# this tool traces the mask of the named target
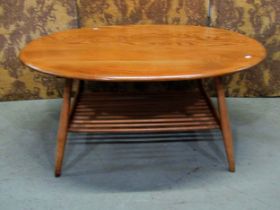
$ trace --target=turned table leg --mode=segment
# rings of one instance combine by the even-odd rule
[[[226,102],[225,95],[222,83],[220,78],[215,78],[215,82],[217,94],[218,106],[219,110],[221,127],[222,131],[224,144],[226,152],[227,159],[229,164],[229,170],[230,172],[234,172],[235,171],[235,167],[234,154],[233,147],[232,132],[230,126],[229,120],[227,107]]]
[[[61,170],[63,161],[65,146],[67,140],[67,136],[69,120],[71,100],[72,80],[70,79],[66,79],[65,82],[64,90],[63,95],[63,100],[61,108],[60,118],[58,131],[57,138],[57,146],[56,155],[55,172],[55,176],[58,177],[61,175]]]

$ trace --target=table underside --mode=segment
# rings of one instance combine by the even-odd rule
[[[61,110],[57,141],[57,145],[55,175],[57,177],[61,175],[62,164],[67,136],[69,132],[85,133],[132,133],[187,132],[217,129],[221,130],[230,171],[234,173],[235,169],[233,150],[232,136],[228,116],[223,87],[220,78],[214,78],[217,94],[218,110],[213,105],[203,86],[202,80],[199,79],[197,88],[190,91],[132,92],[93,92],[85,89],[82,81],[78,81],[78,88],[74,97],[71,96],[73,84],[73,79],[66,79],[63,96],[63,101]]]

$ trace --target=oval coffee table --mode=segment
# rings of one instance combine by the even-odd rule
[[[261,62],[267,56],[264,48],[259,42],[240,34],[221,29],[196,26],[159,25],[130,25],[128,26],[108,26],[96,28],[86,28],[69,30],[42,37],[28,44],[22,51],[20,55],[21,60],[28,66],[38,71],[61,77],[66,78],[63,97],[58,134],[56,159],[55,176],[60,176],[67,137],[68,132],[122,133],[141,132],[178,132],[217,129],[221,129],[230,171],[235,172],[232,137],[227,110],[224,91],[220,78],[221,76],[247,69]],[[154,93],[127,93],[91,92],[85,89],[83,84],[84,80],[127,82],[198,80],[198,90],[188,91],[170,91]],[[218,114],[213,106],[202,84],[202,78],[214,78],[217,94]],[[73,102],[71,96],[73,80],[77,80],[79,84]]]

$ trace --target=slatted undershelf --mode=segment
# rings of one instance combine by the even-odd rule
[[[78,97],[71,116],[69,127],[69,132],[118,133],[143,132],[171,132],[190,131],[215,129],[219,128],[217,120],[206,97],[198,92],[185,92],[143,93],[104,93],[84,92]]]

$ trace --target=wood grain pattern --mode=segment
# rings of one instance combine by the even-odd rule
[[[77,0],[77,6],[79,17],[79,27],[97,27],[107,25],[117,25],[140,24],[160,24],[193,25],[200,25],[205,26],[208,22],[207,14],[208,12],[209,0],[150,0]],[[129,92],[138,90],[145,91],[146,89],[160,91],[166,90],[189,89],[192,84],[188,81],[183,81],[179,84],[176,80],[176,83],[170,82],[147,82],[143,84],[136,82],[111,82],[91,81],[86,83],[86,88],[96,91],[120,91],[125,90]]]
[[[43,37],[30,43],[22,52],[20,57],[23,62],[30,67],[46,73],[64,77],[89,80],[120,81],[155,81],[195,79],[227,74],[246,69],[255,65],[261,61],[265,56],[265,50],[261,44],[254,40],[240,34],[220,29],[216,29],[204,27],[194,26],[156,25],[135,25],[133,26],[111,26],[96,28],[89,28],[70,30]]]

